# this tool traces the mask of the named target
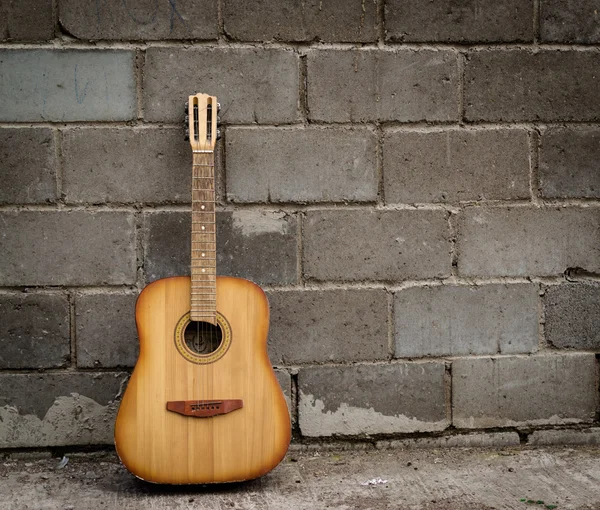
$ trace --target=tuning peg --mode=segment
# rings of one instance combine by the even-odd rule
[[[218,126],[221,122],[221,117],[219,116],[217,116],[217,124]]]
[[[222,134],[220,129],[217,129],[216,134],[216,138],[217,140],[221,139]]]
[[[218,114],[221,110],[221,104],[217,102],[217,112]]]
[[[189,122],[189,116],[187,112],[186,111],[185,118],[185,123],[188,124]]]
[[[184,138],[187,141],[189,141],[189,137],[190,133],[189,132],[189,128],[187,127],[186,126]]]

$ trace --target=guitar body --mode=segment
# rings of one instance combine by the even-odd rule
[[[275,467],[285,455],[290,441],[290,420],[285,400],[268,358],[266,343],[268,330],[269,311],[267,298],[258,286],[247,280],[229,277],[216,277],[216,309],[223,334],[220,347],[212,353],[199,355],[188,348],[182,338],[183,331],[189,322],[191,281],[189,277],[173,277],[156,281],[147,286],[139,296],[136,307],[136,319],[140,341],[140,355],[120,406],[115,427],[115,442],[119,458],[133,474],[147,481],[170,484],[199,484],[248,480],[261,476]],[[184,402],[195,404],[196,414],[203,414],[198,408],[217,407],[225,400],[241,401],[241,407],[223,414],[208,416],[186,415],[167,409],[167,402]]]

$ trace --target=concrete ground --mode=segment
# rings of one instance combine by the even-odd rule
[[[426,510],[553,509],[600,509],[600,448],[587,446],[575,448],[565,447],[494,449],[433,449],[301,450],[291,451],[281,465],[261,479],[250,482],[218,486],[170,487],[151,485],[136,479],[123,468],[113,453],[76,454],[68,456],[67,465],[59,469],[59,459],[48,457],[40,459],[28,454],[12,455],[0,460],[0,509],[66,510],[71,509],[189,509],[196,508],[219,509],[422,509]]]

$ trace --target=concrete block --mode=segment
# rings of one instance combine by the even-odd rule
[[[104,203],[108,202],[127,203],[191,203],[192,152],[188,141],[184,141],[184,130],[177,128],[124,129],[108,128],[67,130],[63,132],[63,185],[66,201],[72,203]]]
[[[362,435],[436,431],[445,429],[449,424],[446,407],[444,378],[445,368],[443,363],[380,365],[328,366],[301,368],[298,375],[299,397],[299,424],[302,435],[312,437],[326,437],[334,435]]]
[[[596,101],[597,91],[600,86],[600,76],[596,71],[600,63],[600,54],[593,52],[544,50],[533,52],[522,50],[487,50],[468,53],[465,68],[465,82],[464,99],[466,120],[473,121],[593,121],[600,117],[600,103]]]
[[[260,284],[288,284],[297,282],[297,221],[295,217],[281,212],[248,211],[227,211],[217,212],[217,273],[221,275],[237,276],[249,279]],[[146,245],[145,268],[148,282],[168,276],[190,275],[190,240],[191,226],[189,213],[168,213],[148,213],[145,218],[145,229]]]
[[[368,42],[377,40],[377,6],[375,0],[357,1],[336,1],[322,2],[315,0],[301,3],[291,0],[282,1],[278,0],[226,0],[223,6],[224,28],[228,36],[237,40],[254,41],[280,40],[287,41]]]
[[[519,0],[503,0],[481,4],[474,2],[457,2],[446,0],[424,3],[418,0],[390,0],[385,2],[385,27],[387,40],[405,42],[502,42],[533,41],[533,8],[530,3]]]
[[[19,50],[1,49],[0,54],[0,74],[3,78],[0,82],[0,121],[13,122],[120,121],[133,120],[136,116],[136,88],[134,76],[134,51],[112,50],[57,50],[49,49]]]
[[[530,353],[538,350],[538,295],[537,286],[532,284],[512,284],[508,285],[413,287],[395,293],[395,357],[449,356],[520,353]]]
[[[567,284],[546,287],[543,298],[545,314],[545,326],[544,330],[546,339],[553,347],[592,350],[600,351],[600,284],[596,282]]]
[[[3,181],[0,190],[0,204],[25,204],[53,202],[57,199],[55,157],[55,140],[51,129],[45,128],[2,128],[0,132],[0,159],[2,163],[2,173]]]
[[[268,292],[271,311],[271,323],[269,335],[270,359],[276,364],[294,364],[299,363],[374,360],[383,360],[388,358],[388,335],[387,296],[384,290],[353,289],[349,290],[306,290],[274,291]]]
[[[437,132],[406,132],[388,131],[385,137],[383,155],[385,199],[387,203],[457,202],[472,200],[504,200],[529,198],[529,153],[527,131],[514,129],[488,130],[451,130]]]
[[[542,196],[550,198],[600,198],[600,173],[598,169],[598,161],[600,157],[600,130],[596,128],[584,128],[576,128],[550,129],[542,133],[539,161],[540,183],[540,188]]]
[[[580,267],[592,272],[600,272],[600,211],[595,208],[540,208],[519,207],[510,209],[469,207],[461,215],[458,227],[457,245],[459,274],[469,276],[543,276],[562,275],[567,268]]]
[[[458,359],[452,363],[453,425],[459,428],[485,428],[529,425],[533,426],[588,422],[593,422],[597,404],[596,375],[596,362],[593,354],[578,354],[574,355],[560,355],[496,358]]]
[[[143,101],[145,119],[150,121],[183,122],[185,102],[190,93],[205,91],[217,96],[222,108],[221,116],[224,123],[263,123],[272,124],[296,122],[299,117],[299,56],[292,51],[280,49],[242,48],[211,48],[203,47],[190,49],[170,48],[148,48],[146,55]],[[195,90],[190,88],[190,84],[194,84]]]
[[[94,293],[94,294],[78,294],[75,299],[75,315],[77,350],[77,366],[85,368],[96,367],[112,368],[117,367],[134,367],[138,355],[139,349],[135,320],[135,305],[137,294]]]
[[[32,0],[20,1],[2,0],[0,3],[0,40],[5,41],[46,41],[54,38],[54,22],[52,4],[52,0]]]
[[[328,122],[411,121],[442,121],[459,120],[457,56],[455,52],[443,50],[397,50],[393,51],[371,50],[317,50],[307,51],[307,88],[309,115],[312,120]]]
[[[3,234],[0,238],[0,284],[10,286],[49,285],[86,285],[131,284],[136,278],[135,228],[133,214],[120,212],[50,211],[0,212],[0,221],[3,226]]]
[[[316,128],[300,129],[268,128],[263,129],[233,128],[227,130],[227,187],[228,199],[235,202],[265,202],[376,201],[378,186],[376,144],[376,137],[371,129]]]
[[[85,373],[0,374],[0,448],[65,446],[102,444],[111,446],[114,442],[113,435],[114,423],[118,406],[117,400],[124,390],[128,374],[105,372],[99,373],[87,372]]]
[[[597,446],[600,445],[600,428],[595,427],[579,430],[575,429],[551,430],[537,430],[529,435],[527,444],[533,446],[591,445]]]
[[[0,369],[47,368],[57,368],[67,366],[70,360],[69,304],[66,295],[62,294],[11,293],[0,294],[0,342],[2,346],[0,350]]]
[[[104,39],[127,40],[211,39],[216,39],[218,34],[217,11],[217,0],[192,0],[140,2],[118,2],[107,0],[59,0],[60,24],[73,36],[79,39],[91,40]]]
[[[292,387],[291,376],[289,372],[285,370],[281,369],[275,369],[275,374],[279,384],[283,392],[284,396],[288,409],[291,418],[293,418],[292,409]]]
[[[304,223],[304,273],[308,279],[343,281],[370,280],[399,280],[421,278],[438,278],[450,276],[451,267],[449,239],[450,235],[445,212],[425,210],[380,211],[360,209],[330,211],[308,211]]]
[[[379,450],[388,449],[411,448],[415,449],[422,448],[428,449],[447,448],[495,448],[520,447],[520,438],[517,432],[484,432],[482,433],[467,433],[437,437],[426,437],[376,441],[376,448]]]
[[[597,1],[591,0],[581,0],[574,2],[567,0],[542,0],[540,4],[540,41],[547,42],[591,44],[596,44],[600,42],[600,30],[598,30],[598,19],[599,13]]]

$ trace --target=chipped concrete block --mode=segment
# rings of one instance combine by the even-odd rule
[[[48,128],[1,128],[0,133],[0,159],[2,166],[2,186],[0,186],[0,204],[23,204],[53,202],[57,199],[57,192],[55,150],[55,140],[52,130]]]
[[[245,0],[226,0],[223,4],[224,30],[233,39],[247,41],[261,41],[275,40],[292,41],[363,42],[375,41],[377,37],[377,5],[375,0],[366,0],[349,2],[345,0],[303,2],[272,0],[251,1]]]
[[[549,286],[545,288],[543,299],[545,315],[545,322],[544,331],[547,341],[556,348],[565,349],[600,350],[600,285],[596,282],[588,282],[586,283],[567,283],[555,286]]]
[[[506,285],[453,286],[415,287],[395,292],[395,357],[451,356],[526,353],[535,352],[538,348],[538,287],[533,284],[512,284]]]
[[[377,196],[378,181],[376,163],[376,137],[372,129],[362,128],[349,129],[343,128],[325,128],[313,127],[305,129],[274,128],[252,129],[254,128],[228,128],[226,138],[227,160],[227,193],[229,201],[238,202],[311,202],[374,201]]]
[[[216,39],[218,31],[217,20],[217,0],[156,1],[146,2],[83,0],[59,0],[60,23],[70,34],[78,39],[89,40],[107,39],[112,40],[147,40]]]
[[[217,229],[217,274],[222,275],[243,277],[260,284],[295,283],[297,279],[297,221],[295,215],[272,211],[242,210],[244,211],[220,211],[216,213]],[[190,271],[190,246],[191,220],[190,213],[172,212],[146,213],[144,222],[146,243],[145,268],[148,282],[168,276],[188,275]]]
[[[224,123],[246,123],[271,124],[296,122],[299,116],[299,55],[289,50],[278,49],[217,47],[173,48],[150,47],[146,52],[143,101],[146,120],[156,122],[184,122],[184,102],[190,93],[197,91],[207,91],[216,96],[223,107],[221,115]],[[190,90],[191,83],[196,89]]]
[[[450,276],[451,265],[448,222],[444,211],[419,210],[383,211],[371,210],[340,210],[309,211],[303,224],[304,242],[304,270],[306,278],[324,281],[389,280],[399,280],[425,278],[438,278]]]
[[[299,363],[373,360],[385,360],[388,356],[388,341],[387,298],[386,291],[379,289],[345,289],[341,290],[300,290],[268,291],[271,313],[270,317],[269,346],[270,358],[274,363],[290,364]]]
[[[136,277],[136,260],[134,215],[128,212],[114,211],[36,211],[0,212],[1,235],[0,240],[0,285],[83,285],[132,284]]]
[[[70,347],[69,304],[66,294],[62,293],[43,294],[18,292],[0,293],[0,369],[47,368],[57,368],[67,366],[71,356]]]
[[[459,428],[490,428],[497,427],[555,425],[593,422],[598,401],[596,377],[596,361],[594,355],[586,353],[565,355],[540,355],[524,357],[512,357],[457,359],[452,362],[453,424]]]
[[[416,121],[445,121],[458,120],[458,61],[455,51],[437,50],[357,50],[309,49],[307,53],[307,99],[310,119],[323,122]]]
[[[135,305],[138,294],[118,294],[102,292],[104,293],[80,294],[75,297],[75,315],[77,350],[77,366],[86,368],[97,367],[111,368],[120,367],[133,367],[138,357],[139,345],[135,322]]]
[[[134,72],[134,52],[119,50],[66,50],[44,49],[21,50],[1,49],[0,56],[0,120],[10,122],[122,121],[133,120],[136,116],[137,105]]]
[[[501,49],[468,52],[465,66],[465,87],[464,94],[465,116],[468,121],[514,122],[527,121],[587,121],[594,122],[600,115],[600,104],[597,100],[597,91],[600,84],[600,76],[596,71],[600,63],[600,55],[596,52],[541,50],[532,51],[525,50]]]
[[[137,129],[133,128],[92,128],[64,130],[62,134],[63,174],[63,186],[66,203],[191,203],[192,154],[189,143],[184,140],[183,128]]]
[[[565,207],[561,208],[537,208],[527,207],[499,208],[467,207],[459,216],[457,241],[458,271],[461,276],[499,277],[504,276],[561,276],[566,269],[579,267],[591,272],[600,272],[600,211],[596,208]]]
[[[445,429],[449,424],[446,406],[445,387],[445,367],[443,363],[404,363],[388,365],[327,366],[301,368],[299,372],[299,424],[303,435],[313,437],[340,435],[361,435],[437,431]]]
[[[443,131],[426,132],[386,131],[383,148],[384,186],[386,203],[425,203],[436,202],[449,203],[476,200],[529,199],[529,145],[527,131],[518,129],[480,130],[451,129]]]
[[[100,373],[87,372],[81,373],[47,374],[0,374],[0,448],[38,447],[72,445],[113,444],[113,431],[119,399],[123,393],[129,374],[104,372]]]

